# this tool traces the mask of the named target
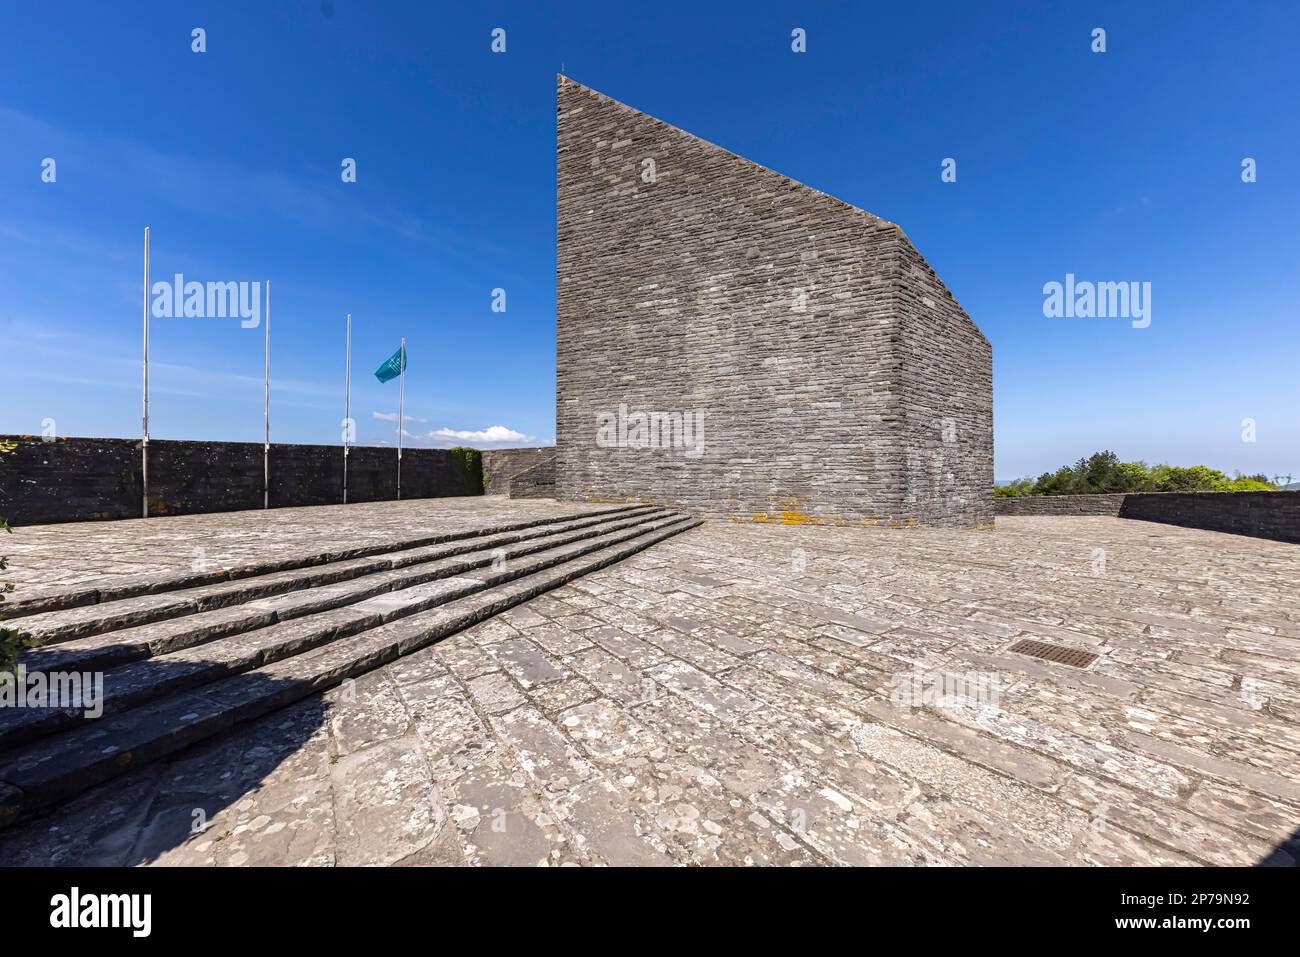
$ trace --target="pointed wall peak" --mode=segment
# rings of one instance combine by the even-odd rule
[[[991,353],[986,342],[898,227],[562,76],[557,80],[557,494],[562,498],[644,499],[742,520],[967,525],[992,521]]]

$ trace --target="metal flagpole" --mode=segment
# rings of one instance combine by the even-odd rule
[[[270,305],[270,283],[268,279],[265,284],[265,294],[266,300],[264,320],[264,328],[265,344],[264,348],[265,360],[264,399],[264,509],[269,509],[269,327]]]
[[[146,225],[144,235],[143,321],[143,346],[142,441],[141,445],[142,457],[142,517],[148,517],[148,483],[147,450],[149,439],[149,301],[149,248],[150,228]]]
[[[398,443],[397,460],[397,500],[401,499],[401,470],[402,448],[402,437],[404,413],[404,378],[405,356],[405,341],[404,336],[401,341],[401,346],[399,364],[399,412],[397,428],[397,439]]]
[[[350,428],[350,349],[351,315],[348,313],[346,327],[345,391],[345,416],[343,424],[343,503],[347,504],[347,475],[348,453],[348,435]]]

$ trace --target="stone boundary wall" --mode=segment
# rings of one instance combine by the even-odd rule
[[[34,436],[2,436],[19,444],[17,450],[0,456],[0,513],[14,525],[141,517],[140,440],[62,437],[48,443]],[[263,506],[262,443],[150,440],[149,447],[150,516],[257,509]],[[342,501],[343,461],[342,446],[272,444],[270,451],[270,506],[275,507],[335,504]],[[448,450],[405,449],[402,460],[402,497],[406,499],[472,495],[464,473]],[[396,496],[396,449],[358,446],[350,448],[348,459],[348,502],[395,500]]]
[[[554,461],[556,450],[554,446],[531,448],[517,448],[486,450],[482,451],[482,466],[485,494],[502,495],[510,495],[512,477],[545,461]]]
[[[1100,515],[1118,517],[1125,498],[1125,494],[1092,494],[1088,495],[1024,496],[1009,498],[997,498],[993,500],[996,515],[1052,515],[1059,516]]]
[[[1261,491],[1255,492],[1137,493],[1125,495],[1119,517],[1253,536],[1300,544],[1300,493],[1288,491]]]
[[[511,480],[509,498],[555,498],[555,456],[540,460],[536,465],[515,474]]]
[[[994,499],[997,515],[1075,516],[1104,515],[1300,543],[1300,493],[1287,491],[1262,491],[1258,492],[1229,492],[1145,493],[1045,496],[1028,496]]]

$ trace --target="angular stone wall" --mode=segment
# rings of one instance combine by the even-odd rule
[[[0,458],[0,512],[14,525],[140,517],[141,511],[140,443],[134,439],[61,438],[49,443],[32,436],[8,436],[19,448]],[[150,516],[263,508],[262,444],[152,440],[149,446]],[[273,444],[270,451],[270,503],[272,507],[333,504],[341,501],[343,471],[341,446]],[[402,498],[407,499],[472,494],[463,472],[447,450],[406,449],[402,461]],[[395,449],[353,446],[348,455],[348,502],[392,500],[396,497]]]
[[[558,91],[557,356],[557,496],[562,499],[645,499],[713,515],[759,520],[976,525],[992,522],[991,350],[987,342],[898,227],[625,106],[562,77]]]
[[[895,347],[902,360],[897,397],[902,406],[906,471],[903,483],[903,513],[927,525],[987,524],[994,519],[990,499],[993,480],[992,368],[991,346],[906,236],[895,226],[896,253],[901,274],[895,284],[898,330]]]
[[[1053,515],[1066,516],[1097,515],[1117,517],[1126,498],[1125,494],[1086,494],[1080,495],[1022,496],[993,499],[997,516],[1010,515]]]
[[[1132,493],[1046,496],[1022,496],[994,499],[997,516],[1103,516],[1127,518],[1300,543],[1300,493],[1277,491],[1251,492]]]
[[[540,460],[536,465],[517,473],[512,477],[509,492],[509,498],[555,498],[555,460],[554,456]]]
[[[555,456],[555,447],[537,447],[488,450],[482,451],[482,465],[485,494],[502,495],[510,495],[513,476],[546,461],[553,461]]]
[[[1121,517],[1300,543],[1300,493],[1279,491],[1251,492],[1139,493],[1126,495],[1119,513]]]

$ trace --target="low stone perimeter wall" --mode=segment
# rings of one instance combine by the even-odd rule
[[[1262,491],[1254,492],[1146,493],[1126,494],[1120,513],[1121,517],[1300,543],[1300,493],[1287,491]]]
[[[1126,496],[1122,494],[1096,494],[1090,495],[1026,496],[994,499],[995,515],[1093,515],[1118,516]]]
[[[500,495],[511,495],[513,477],[546,462],[554,463],[556,452],[555,446],[547,447],[486,450],[482,452],[482,465],[485,494]]]
[[[556,494],[555,473],[556,463],[555,456],[541,460],[538,464],[512,475],[508,496],[513,499],[522,498],[554,498]]]
[[[0,513],[13,525],[140,517],[142,504],[141,456],[139,440],[80,438],[63,438],[48,442],[33,436],[5,436],[0,439],[18,442],[18,449],[0,456]],[[263,446],[259,443],[243,443],[152,440],[149,444],[149,515],[154,516],[263,508]],[[335,504],[342,500],[343,455],[341,446],[272,444],[270,451],[270,506],[275,507]],[[402,499],[475,494],[465,473],[448,450],[405,449],[402,460]],[[348,457],[348,502],[395,500],[396,496],[395,448],[351,447]]]
[[[1300,543],[1300,493],[1276,491],[1244,492],[1133,493],[1126,494],[1059,496],[1027,496],[995,499],[996,515],[1030,515],[1051,516],[1106,515]]]

